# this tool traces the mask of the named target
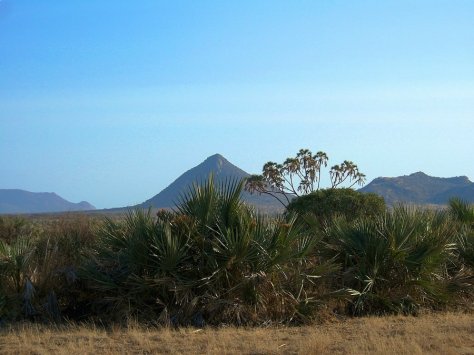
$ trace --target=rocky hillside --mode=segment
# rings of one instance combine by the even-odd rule
[[[474,183],[469,180],[466,176],[448,178],[432,177],[422,172],[418,172],[406,176],[392,177],[380,177],[375,179],[367,185],[359,190],[362,192],[372,192],[383,196],[387,204],[392,205],[399,202],[418,204],[445,204],[453,197],[459,197],[470,202],[474,202]]]

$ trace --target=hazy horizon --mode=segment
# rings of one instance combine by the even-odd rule
[[[474,117],[474,2],[453,0],[330,2],[239,1],[226,3],[207,1],[78,2],[0,0],[0,189],[21,189],[36,192],[54,192],[72,202],[87,201],[99,208],[120,207],[140,203],[161,191],[180,175],[217,152],[248,173],[259,173],[263,164],[269,160],[281,162],[302,148],[325,151],[334,165],[346,159],[356,162],[369,181],[380,176],[400,176],[422,171],[431,176],[448,177],[465,175],[474,179],[473,149]]]

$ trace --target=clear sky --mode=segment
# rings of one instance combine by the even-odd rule
[[[85,199],[100,208],[124,206],[142,202],[159,192],[185,171],[217,152],[249,173],[259,173],[263,164],[269,160],[282,161],[300,148],[326,151],[333,165],[345,159],[354,161],[370,180],[379,176],[397,176],[419,171],[442,177],[465,175],[474,178],[474,0],[449,0],[219,1],[188,1],[0,0],[0,188],[18,188],[36,192],[53,191],[74,203]]]

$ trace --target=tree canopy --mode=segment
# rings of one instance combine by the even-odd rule
[[[363,193],[350,188],[339,188],[335,189],[322,189],[294,199],[287,205],[287,212],[295,212],[301,215],[309,213],[313,215],[321,227],[326,222],[337,216],[342,216],[349,220],[354,220],[358,218],[368,217],[373,218],[384,213],[386,209],[386,206],[383,197],[373,193]]]
[[[325,152],[319,151],[314,155],[309,149],[300,149],[295,157],[288,158],[281,164],[270,161],[265,164],[260,175],[252,175],[247,179],[245,188],[248,192],[255,193],[268,194],[273,196],[285,206],[290,202],[291,197],[306,195],[312,192],[320,190],[321,184],[321,169],[327,167],[329,158]],[[340,164],[332,166],[329,171],[329,176],[332,190],[346,183],[351,187],[357,184],[362,186],[365,181],[365,175],[359,171],[358,166],[351,161],[346,160]]]

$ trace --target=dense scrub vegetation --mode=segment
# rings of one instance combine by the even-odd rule
[[[322,227],[325,223],[329,223],[333,218],[341,216],[350,221],[363,217],[374,217],[385,213],[386,206],[383,197],[372,193],[362,193],[350,188],[330,188],[328,189],[323,189],[301,196],[294,198],[286,207],[288,213],[295,213],[301,216],[308,214],[312,215]]]
[[[379,209],[374,213],[351,215],[350,210],[319,222],[318,210],[308,209],[301,218],[291,209],[281,217],[262,217],[240,200],[243,182],[216,183],[211,179],[203,185],[189,190],[175,211],[131,211],[123,218],[68,216],[40,220],[15,217],[0,217],[0,321],[25,319],[58,321],[62,319],[118,322],[133,318],[158,324],[179,325],[228,324],[309,323],[328,310],[351,315],[397,313],[415,314],[421,310],[470,307],[474,298],[474,207],[454,199],[447,211],[432,211],[402,206],[391,210]]]

